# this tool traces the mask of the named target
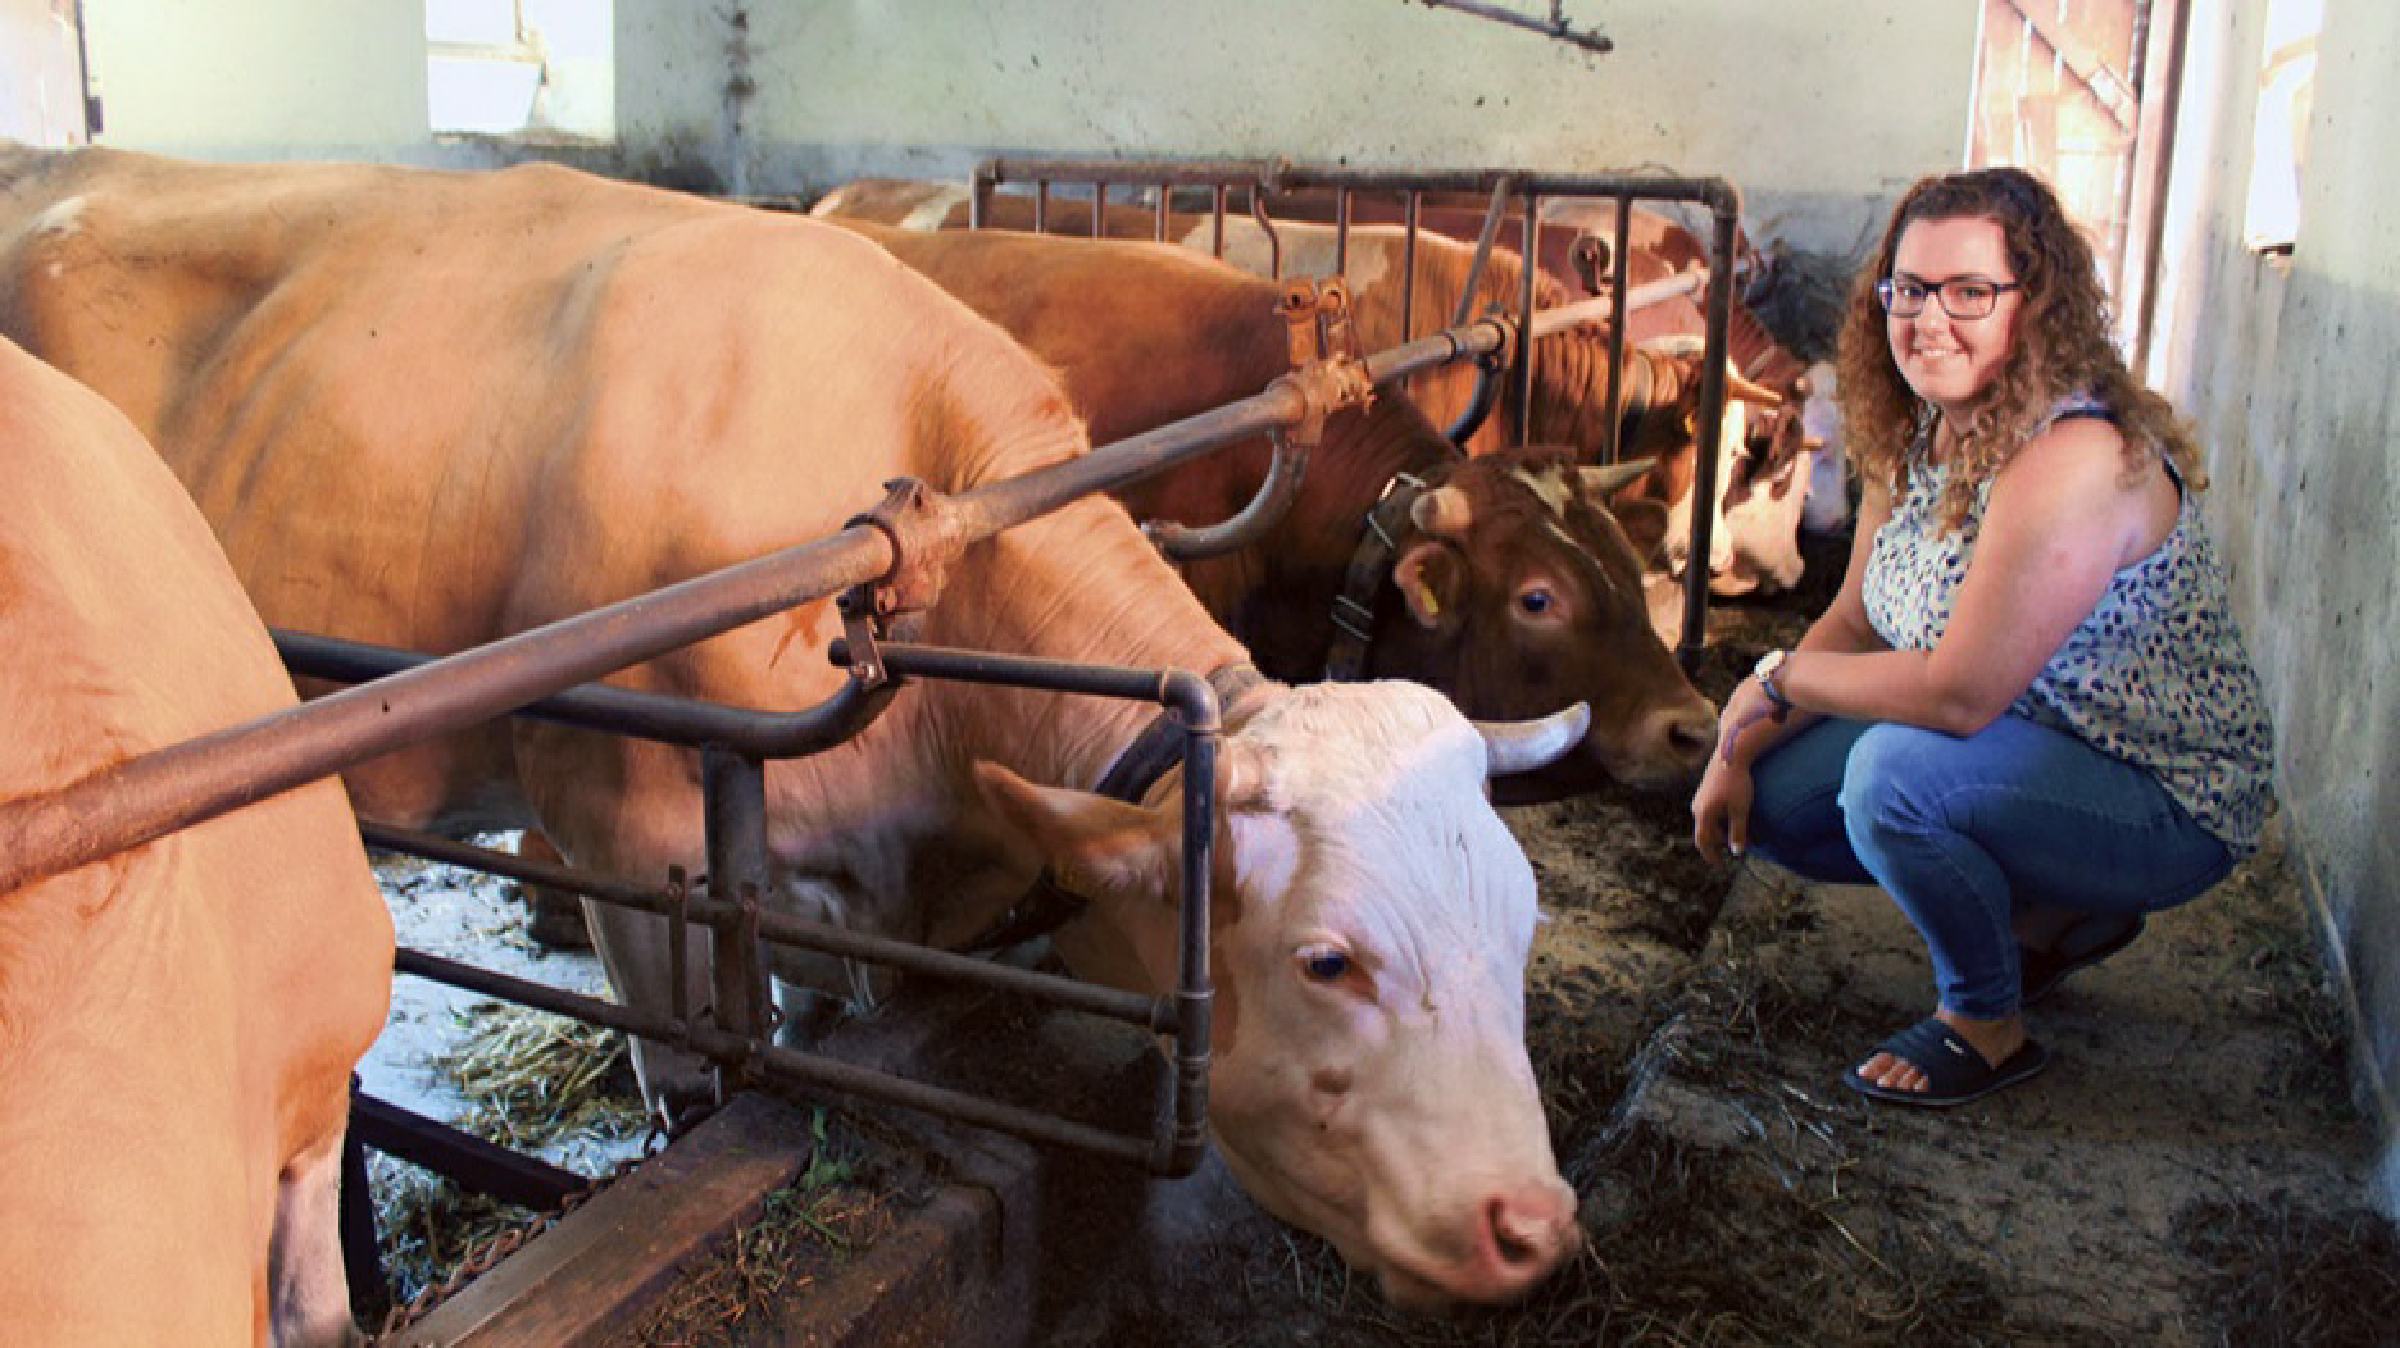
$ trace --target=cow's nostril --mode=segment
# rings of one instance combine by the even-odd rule
[[[1486,1216],[1491,1229],[1493,1248],[1498,1261],[1504,1267],[1521,1265],[1539,1260],[1542,1256],[1540,1237],[1542,1223],[1528,1222],[1523,1215],[1513,1212],[1506,1199],[1495,1197],[1489,1203]]]

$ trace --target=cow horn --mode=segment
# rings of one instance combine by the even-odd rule
[[[1750,380],[1729,368],[1727,372],[1727,398],[1770,408],[1780,407],[1785,400],[1782,395]]]
[[[1472,521],[1472,506],[1465,492],[1456,486],[1445,485],[1423,493],[1410,506],[1410,518],[1417,527],[1428,535],[1458,539],[1465,535]]]
[[[1540,769],[1561,758],[1583,740],[1591,723],[1588,703],[1578,702],[1550,715],[1530,721],[1500,722],[1473,722],[1487,744],[1487,774],[1496,777]]]
[[[1582,490],[1586,498],[1605,502],[1629,485],[1650,473],[1656,464],[1654,456],[1610,465],[1586,466],[1579,469]]]

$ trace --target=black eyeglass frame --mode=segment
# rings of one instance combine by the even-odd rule
[[[1926,293],[1913,307],[1903,310],[1896,306],[1900,297],[1898,279],[1891,277],[1880,278],[1875,284],[1875,296],[1885,312],[1895,317],[1908,318],[1923,314],[1927,299],[1938,303],[1946,316],[1955,321],[1973,321],[1988,317],[1996,310],[2000,296],[2006,292],[2023,289],[2023,283],[2014,281],[2003,282],[1970,276],[1949,277],[1939,282],[1914,282]],[[1991,293],[1988,306],[1979,312],[1963,313],[1951,302],[1952,287],[1962,285],[1988,288]]]

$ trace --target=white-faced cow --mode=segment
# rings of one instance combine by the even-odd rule
[[[865,239],[821,222],[614,183],[546,165],[467,175],[352,166],[205,167],[99,150],[52,156],[0,154],[0,323],[119,403],[146,429],[214,524],[261,611],[275,624],[436,653],[457,650],[834,532],[902,474],[954,493],[1086,453],[1086,434],[1054,376],[1000,331]],[[1221,1018],[1210,1082],[1217,1142],[1252,1194],[1280,1215],[1324,1234],[1405,1301],[1502,1300],[1523,1293],[1575,1245],[1574,1198],[1555,1166],[1523,1043],[1523,971],[1536,913],[1532,870],[1485,796],[1487,772],[1547,762],[1582,735],[1581,713],[1481,732],[1428,688],[1391,682],[1265,688],[1230,709],[1214,968]],[[1088,791],[1151,713],[1140,705],[966,684],[915,682],[856,740],[767,770],[771,904],[859,929],[950,944],[987,928],[1046,860],[1092,905],[1057,941],[1079,972],[1156,991],[1172,941],[1178,777],[1136,807]],[[398,753],[349,774],[362,813],[401,822],[535,824],[576,865],[655,883],[672,864],[701,869],[700,803],[692,754],[553,726],[517,723]],[[1247,660],[1113,501],[1090,498],[970,549],[915,635],[938,644],[1126,666],[1218,670]],[[624,686],[770,710],[813,706],[847,677],[824,658],[841,625],[830,601],[811,603],[623,673]],[[656,919],[612,909],[594,923],[613,983],[629,1002],[663,1006],[671,975]],[[694,1086],[696,1064],[644,1045],[637,1062],[654,1098]]]
[[[0,1340],[29,1344],[338,1344],[353,1338],[335,1211],[350,1069],[383,1026],[394,938],[339,784],[320,782],[0,896]],[[2,339],[0,343],[0,679],[9,713],[0,742],[0,801],[34,798],[140,755],[293,705],[293,688],[202,518],[123,414]]]

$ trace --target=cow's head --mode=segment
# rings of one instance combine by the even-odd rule
[[[1801,569],[1796,527],[1807,492],[1812,447],[1797,404],[1807,386],[1797,383],[1793,396],[1752,382],[1728,368],[1726,404],[1719,432],[1717,498],[1711,507],[1709,568],[1713,593],[1734,595],[1795,585]],[[1681,575],[1690,552],[1698,448],[1697,393],[1702,348],[1697,338],[1680,337],[1647,344],[1636,352],[1650,372],[1643,382],[1664,391],[1663,406],[1678,409],[1669,418],[1652,409],[1628,424],[1638,427],[1628,442],[1657,456],[1652,473],[1630,484],[1614,500],[1620,512],[1640,500],[1663,502],[1669,512],[1659,557],[1670,574]]]
[[[1748,427],[1736,450],[1728,454],[1721,468],[1721,512],[1716,524],[1725,546],[1712,545],[1711,591],[1717,595],[1730,596],[1786,590],[1796,586],[1804,569],[1798,536],[1804,507],[1811,491],[1816,443],[1806,435],[1798,406],[1790,404],[1747,417]]]
[[[1391,581],[1400,602],[1383,604],[1370,652],[1371,672],[1442,687],[1468,716],[1505,721],[1543,715],[1580,701],[1591,707],[1591,729],[1577,751],[1545,770],[1495,783],[1497,796],[1509,803],[1558,798],[1614,781],[1639,787],[1681,786],[1702,768],[1716,733],[1715,709],[1689,682],[1647,620],[1641,574],[1665,527],[1665,510],[1646,501],[1612,514],[1606,494],[1645,467],[1578,468],[1571,450],[1514,449],[1457,462],[1417,499],[1392,564]]]
[[[1210,954],[1216,995],[1209,1113],[1218,1148],[1246,1190],[1276,1216],[1329,1238],[1351,1264],[1378,1274],[1391,1300],[1416,1307],[1518,1298],[1576,1248],[1575,1195],[1559,1176],[1525,1048],[1523,974],[1536,919],[1534,873],[1485,796],[1487,773],[1556,757],[1581,737],[1582,709],[1504,731],[1472,725],[1441,695],[1405,681],[1272,688],[1224,746]],[[1180,778],[1169,778],[1143,807],[1037,785],[986,763],[977,778],[998,815],[1036,845],[1066,886],[1093,901],[1091,913],[1059,934],[1059,948],[1080,971],[1079,950],[1139,958],[1151,988],[1171,987],[1180,854]]]

